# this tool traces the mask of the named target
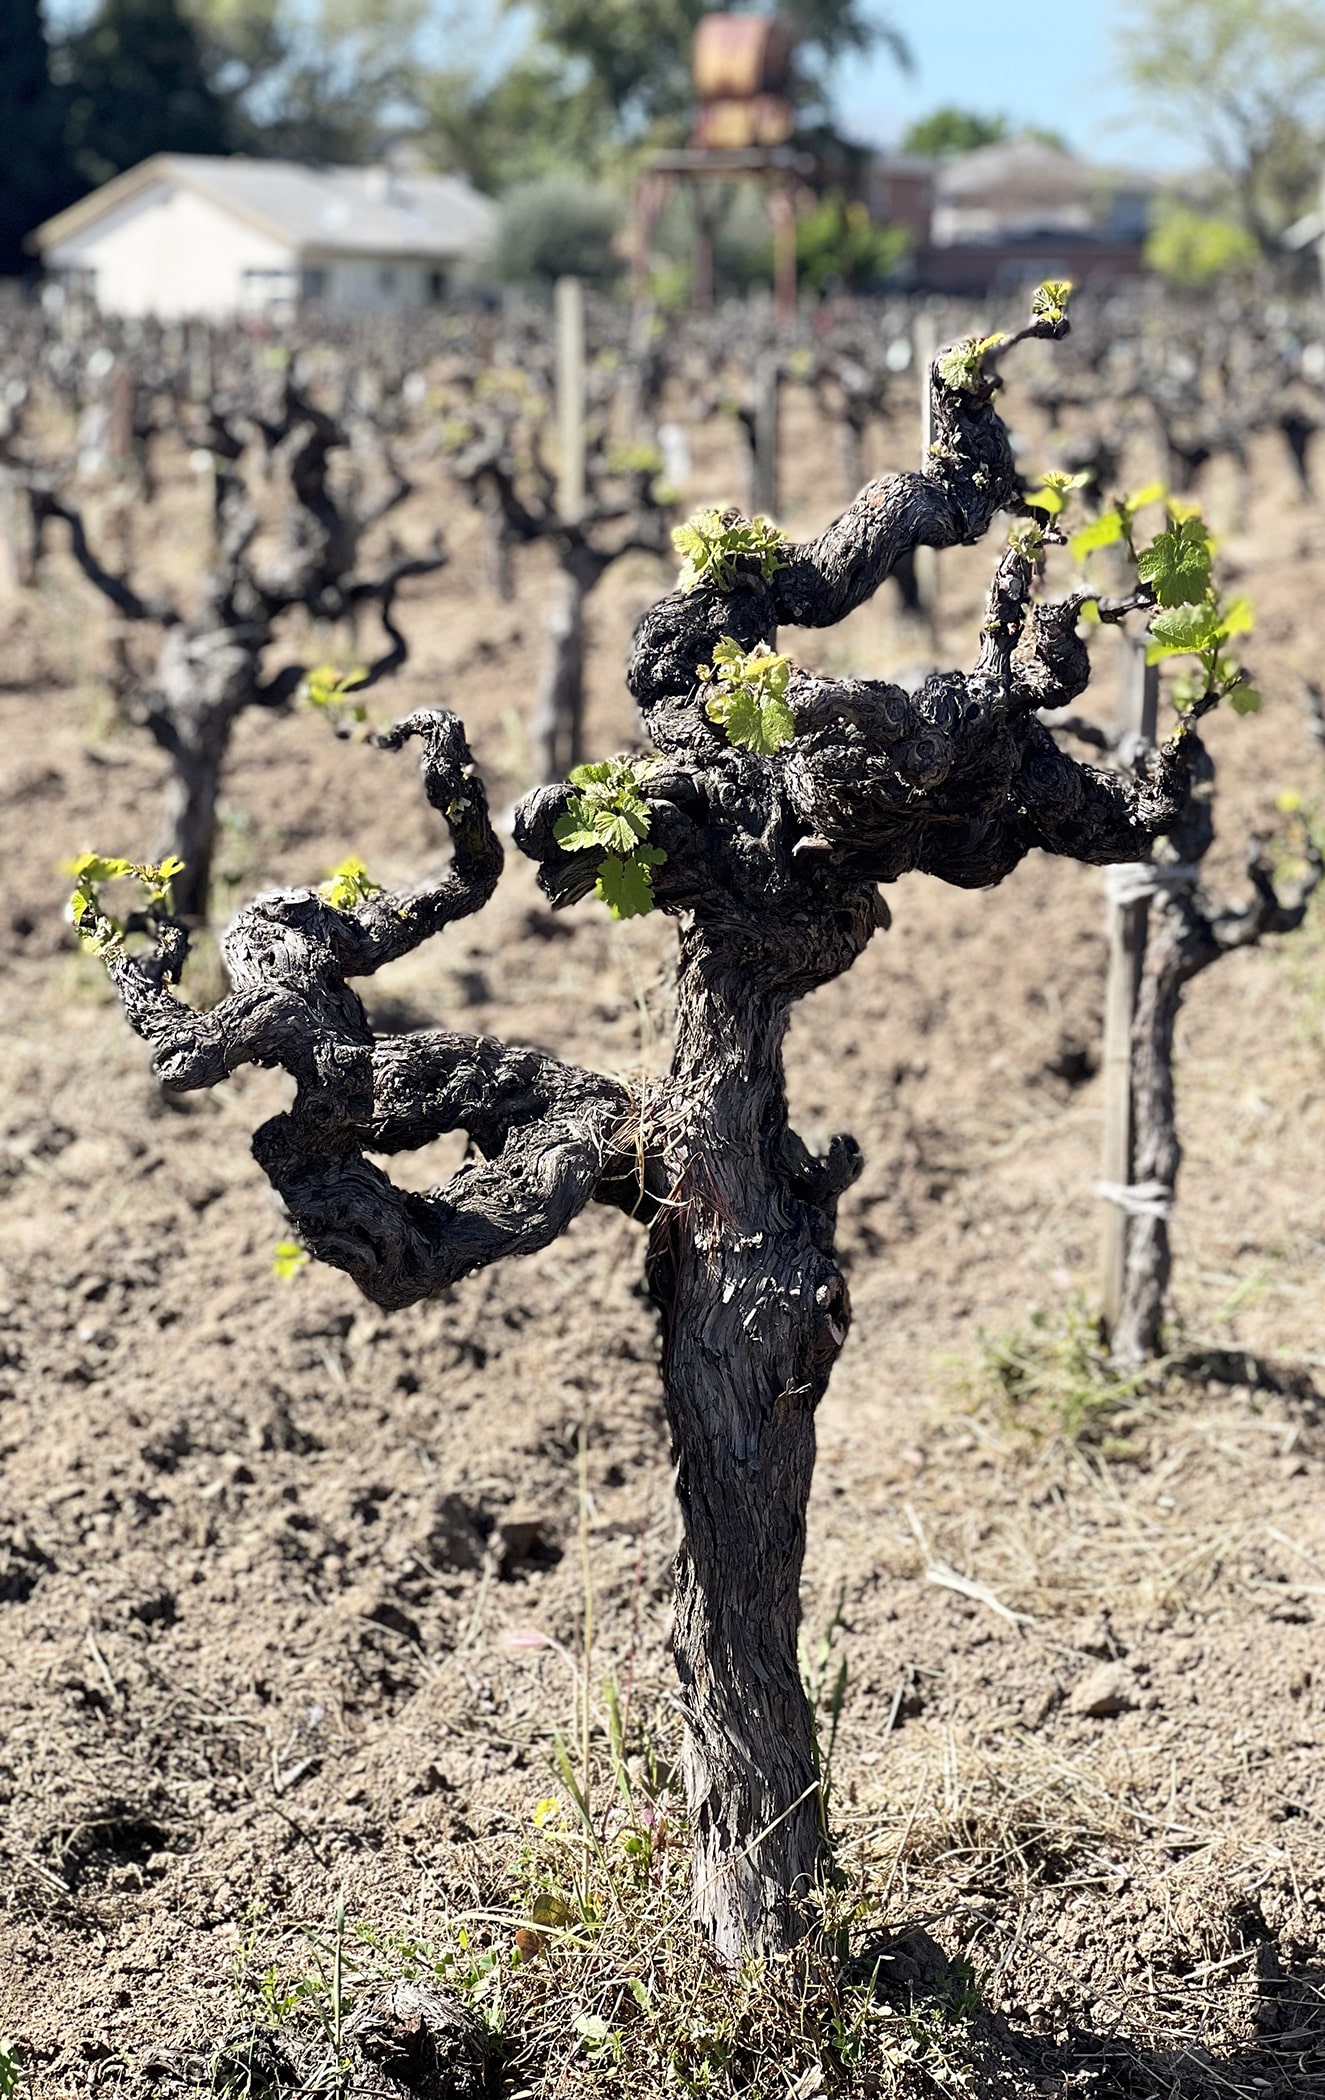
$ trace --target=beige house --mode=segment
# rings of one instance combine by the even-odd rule
[[[162,153],[125,172],[37,229],[30,241],[52,277],[93,298],[105,312],[175,318],[289,311],[303,299],[351,313],[422,307],[443,297],[451,268],[481,251],[492,235],[497,208],[462,179],[392,166],[317,169],[289,162]]]

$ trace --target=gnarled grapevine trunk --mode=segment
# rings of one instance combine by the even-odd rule
[[[860,1165],[849,1138],[815,1159],[789,1129],[781,1056],[794,1003],[849,968],[889,915],[875,886],[917,869],[968,888],[997,884],[1034,848],[1100,864],[1143,857],[1184,807],[1196,739],[1189,725],[1133,779],[1079,765],[1057,749],[1038,712],[1064,706],[1086,687],[1090,661],[1075,631],[1083,599],[1034,602],[1038,542],[1016,533],[998,558],[974,670],[933,673],[914,694],[873,678],[821,678],[769,656],[780,627],[836,625],[920,547],[974,542],[1019,498],[1019,480],[978,344],[932,370],[935,435],[924,472],[871,482],[817,541],[769,547],[740,520],[709,517],[695,544],[717,558],[653,607],[637,628],[628,679],[657,754],[648,765],[606,764],[595,792],[565,780],[530,793],[514,810],[514,836],[556,909],[619,882],[618,903],[666,910],[679,924],[678,1020],[671,1075],[643,1092],[529,1049],[444,1029],[378,1039],[351,984],[488,901],[502,862],[460,723],[442,712],[414,715],[378,744],[421,739],[426,793],[453,836],[452,868],[429,888],[340,906],[309,890],[262,897],[239,914],[222,944],[234,991],[204,1014],[171,996],[187,941],[165,920],[154,957],[129,956],[95,923],[131,1023],[153,1044],[164,1084],[210,1087],[243,1063],[279,1064],[296,1079],[294,1104],[255,1135],[254,1149],[305,1245],[387,1309],[438,1294],[489,1263],[550,1244],[591,1200],[614,1204],[649,1228],[648,1281],[663,1318],[662,1370],[684,1520],[674,1642],[687,1724],[686,1778],[696,1840],[695,1915],[725,1961],[785,1952],[812,1929],[824,1838],[810,1714],[798,1667],[799,1590],[818,1403],[847,1330],[848,1296],[832,1252],[837,1201]],[[447,1186],[420,1194],[394,1185],[378,1158],[464,1129],[474,1150]],[[536,529],[564,540],[571,597],[565,673],[584,596],[609,558],[550,516]],[[714,670],[724,660],[739,682],[778,673],[777,705],[738,726],[737,695]],[[1051,303],[1028,333],[1061,336],[1066,325]]]
[[[831,1256],[831,1218],[794,1187],[781,1051],[794,992],[758,982],[761,959],[750,940],[722,943],[692,933],[683,939],[671,1110],[684,1132],[668,1149],[672,1197],[653,1227],[649,1278],[664,1321],[663,1375],[685,1534],[677,1563],[674,1648],[687,1724],[686,1788],[695,1831],[695,1915],[722,1957],[794,1944],[811,1922],[822,1857],[822,1824],[810,1713],[799,1667],[800,1584],[815,1447],[814,1413],[847,1330],[846,1284]]]

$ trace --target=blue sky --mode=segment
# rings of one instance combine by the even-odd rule
[[[904,76],[884,49],[842,62],[834,82],[837,107],[847,132],[867,143],[894,144],[911,120],[945,103],[1008,117],[1013,125],[1038,124],[1058,130],[1086,157],[1110,163],[1128,159],[1157,170],[1193,165],[1200,157],[1189,144],[1138,113],[1120,71],[1118,30],[1128,7],[1125,0],[873,0],[904,34],[916,61],[914,74]],[[498,0],[426,0],[432,54],[490,64],[519,45],[521,24]],[[47,0],[47,18],[59,25],[93,12],[96,0]]]
[[[1005,114],[1014,124],[1037,124],[1059,130],[1075,148],[1094,160],[1119,161],[1134,155],[1144,166],[1161,168],[1190,165],[1197,156],[1186,142],[1138,115],[1120,69],[1118,28],[1126,11],[1120,0],[893,0],[890,17],[909,43],[916,63],[912,76],[902,74],[886,51],[844,63],[837,72],[836,99],[846,129],[863,140],[891,145],[911,120],[946,102],[982,112]]]

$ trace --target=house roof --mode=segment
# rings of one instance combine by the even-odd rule
[[[939,203],[958,207],[1035,208],[1049,199],[1060,205],[1089,201],[1098,185],[1101,173],[1059,149],[1034,139],[1019,139],[982,147],[958,156],[941,168],[936,175],[936,193]]]
[[[298,163],[233,156],[158,154],[118,176],[35,230],[31,244],[41,250],[84,232],[106,214],[158,182],[190,188],[302,254],[319,253],[448,259],[475,251],[491,233],[497,208],[462,178],[381,167],[312,168]]]

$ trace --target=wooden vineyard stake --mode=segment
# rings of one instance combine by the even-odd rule
[[[583,288],[580,279],[568,276],[557,279],[555,290],[556,369],[556,405],[559,457],[558,506],[559,515],[570,522],[577,521],[584,511],[586,482],[585,451],[585,357]]]
[[[1132,1051],[1134,1019],[1146,943],[1148,904],[1145,898],[1123,902],[1112,896],[1107,904],[1108,948],[1103,1056],[1104,1112],[1101,1182],[1119,1191],[1131,1185],[1133,1158],[1132,1093]],[[1118,730],[1125,748],[1137,736],[1153,743],[1157,732],[1159,675],[1157,666],[1146,665],[1146,637],[1124,637]],[[1130,1219],[1124,1204],[1105,1198],[1101,1242],[1101,1316],[1106,1336],[1112,1336],[1121,1308]]]
[[[754,513],[776,518],[778,507],[779,481],[779,419],[780,377],[777,355],[767,351],[759,358],[756,371],[755,432],[752,508]]]
[[[929,372],[938,348],[933,314],[923,309],[916,315],[913,326],[913,350],[920,391],[920,465],[922,473],[928,464],[932,439],[932,404]],[[937,634],[938,568],[937,550],[929,546],[916,546],[913,558],[918,604],[933,640]]]

